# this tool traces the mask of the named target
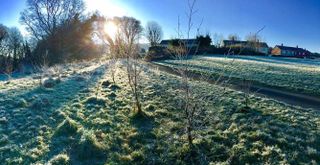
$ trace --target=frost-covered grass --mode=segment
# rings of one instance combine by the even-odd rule
[[[183,62],[176,60],[167,60],[160,62],[160,64],[178,68],[185,64],[190,65],[190,69],[194,71],[209,75],[218,75],[222,74],[225,76],[230,76],[236,78],[250,80],[269,86],[286,89],[287,90],[296,91],[314,95],[320,96],[320,60],[287,58],[272,57],[228,56],[229,57],[221,56],[197,56]]]
[[[119,65],[116,74],[116,84],[105,85],[112,81],[109,72],[102,66],[93,67],[84,73],[76,73],[62,79],[61,83],[50,89],[41,89],[36,86],[29,85],[34,80],[17,82],[22,87],[0,91],[0,161],[5,164],[51,164],[190,164],[186,138],[184,135],[183,114],[177,105],[181,94],[180,81],[178,77],[145,67],[141,78],[143,93],[142,103],[145,116],[134,115],[129,88],[123,66]],[[212,112],[212,118],[211,125],[205,129],[197,130],[198,137],[193,141],[201,151],[201,155],[196,155],[196,159],[204,164],[248,164],[301,164],[320,163],[320,112],[288,106],[272,100],[251,96],[250,101],[251,110],[246,112],[240,112],[244,102],[243,93],[228,89],[223,90],[219,87],[203,82],[196,81],[191,84],[197,95],[206,95],[210,103],[206,109]],[[218,98],[213,97],[225,90],[225,94]],[[86,74],[93,75],[88,79],[80,79],[79,75],[88,78]]]

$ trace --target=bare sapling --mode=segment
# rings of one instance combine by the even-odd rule
[[[117,63],[119,59],[119,54],[117,42],[119,42],[117,38],[119,38],[116,36],[119,36],[119,30],[118,28],[115,34],[109,34],[109,33],[105,31],[106,26],[116,26],[112,19],[106,19],[105,17],[101,16],[99,16],[97,24],[97,30],[95,33],[102,42],[104,46],[103,47],[103,53],[107,54],[105,59],[108,60],[106,67],[108,70],[110,72],[113,84],[115,84],[116,83],[115,78]]]
[[[91,90],[90,89],[91,84],[92,85],[91,81],[92,83],[92,80],[94,73],[93,71],[86,71],[82,73],[84,76],[87,91]],[[97,90],[96,93],[96,98],[98,94],[97,95]]]
[[[190,70],[187,58],[193,53],[196,53],[191,51],[195,48],[189,44],[196,45],[197,48],[200,44],[195,42],[197,41],[193,41],[193,43],[189,43],[190,41],[190,34],[193,27],[193,23],[192,19],[196,12],[195,8],[196,0],[188,0],[187,25],[187,39],[181,39],[183,35],[180,29],[180,18],[178,18],[178,30],[177,28],[178,36],[178,40],[174,40],[169,49],[173,55],[175,59],[181,61],[182,67],[177,68],[177,71],[181,77],[181,85],[180,87],[182,91],[181,105],[180,105],[184,113],[183,117],[185,122],[186,128],[187,141],[191,150],[195,149],[194,148],[193,139],[194,141],[194,133],[193,135],[194,129],[196,118],[195,120],[196,115],[195,114],[198,109],[197,101],[193,98],[190,79],[191,79]]]
[[[248,42],[249,43],[245,46],[252,49],[253,51],[258,52],[260,53],[261,43],[261,36],[258,34],[260,33],[267,27],[265,26],[263,27],[256,32],[252,34],[251,32],[247,37],[246,35],[246,38]]]
[[[211,106],[207,104],[214,102],[217,103],[218,101],[224,94],[225,88],[223,88],[224,91],[216,92],[210,95],[204,94],[199,93],[199,89],[194,89],[192,81],[197,75],[197,79],[211,82],[219,88],[218,86],[226,86],[229,82],[231,78],[229,77],[225,77],[224,73],[220,73],[212,77],[207,74],[198,73],[193,75],[192,66],[189,59],[196,54],[200,44],[197,40],[190,40],[191,32],[194,28],[193,18],[197,11],[195,8],[196,0],[188,0],[187,24],[186,39],[180,39],[183,37],[180,26],[181,26],[179,17],[178,22],[178,40],[173,40],[171,45],[169,47],[170,52],[173,54],[174,59],[179,61],[180,66],[175,68],[181,78],[181,82],[179,88],[181,91],[181,102],[180,106],[183,111],[183,117],[185,124],[185,130],[186,140],[188,144],[190,151],[190,155],[192,161],[197,153],[200,159],[205,160],[205,155],[201,153],[201,149],[194,144],[194,139],[198,138],[202,138],[197,130],[204,129],[212,124],[215,119],[214,114],[207,109]],[[196,30],[199,33],[202,24],[202,20],[200,24]],[[225,55],[228,57],[231,51],[230,51]],[[222,72],[225,72],[226,67]],[[231,61],[233,64],[234,60]]]
[[[108,65],[108,71],[109,71],[111,75],[113,85],[114,84],[116,84],[115,78],[116,76],[117,64],[118,60],[115,54],[111,53],[109,57],[110,57]]]
[[[142,71],[140,65],[139,67],[140,62],[139,53],[139,47],[138,43],[143,29],[141,25],[140,21],[136,20],[137,19],[127,17],[123,17],[122,20],[120,27],[122,34],[120,38],[122,45],[122,49],[124,49],[123,54],[124,52],[123,57],[125,57],[126,63],[126,68],[128,80],[129,85],[131,89],[131,93],[133,94],[135,104],[135,108],[133,109],[137,110],[137,114],[142,114],[141,101],[140,103],[141,94],[140,79],[140,75]]]
[[[240,110],[242,111],[251,109],[250,108],[250,97],[251,93],[252,81],[248,80],[245,78],[243,78],[242,81],[242,86],[241,86],[244,93],[244,107]]]
[[[117,32],[112,36],[105,32],[101,35],[104,39],[103,41],[109,49],[111,56],[111,63],[114,63],[112,67],[116,66],[116,60],[120,58],[123,59],[126,68],[126,72],[128,80],[128,84],[131,90],[130,90],[133,96],[134,102],[134,110],[137,110],[137,114],[142,114],[141,102],[140,101],[141,90],[139,85],[140,81],[141,68],[139,66],[140,61],[139,54],[139,48],[138,43],[143,30],[140,22],[134,18],[130,17],[115,17],[115,18],[105,21],[107,20],[102,21],[104,25],[108,23],[114,24],[117,28]],[[116,69],[111,67],[111,73],[113,81],[115,82],[115,73]]]
[[[49,67],[48,62],[48,50],[46,50],[45,54],[42,56],[41,57],[40,63],[36,64],[33,64],[34,72],[37,76],[36,76],[38,80],[39,86],[42,87],[43,85],[43,78],[44,78],[46,73],[47,73]]]
[[[137,111],[138,115],[142,113],[141,103],[140,102],[141,94],[141,90],[139,85],[140,81],[140,75],[141,71],[139,67],[139,59],[136,58],[138,57],[132,57],[128,59],[127,58],[126,65],[127,73],[129,85],[131,89],[132,94],[134,95],[135,107]],[[136,54],[135,56],[137,56]]]

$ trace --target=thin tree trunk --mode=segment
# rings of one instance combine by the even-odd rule
[[[187,130],[188,141],[190,149],[194,148],[193,147],[193,140],[192,133],[192,129],[190,121],[188,123],[189,127],[188,125]]]
[[[136,106],[138,110],[138,113],[141,114],[142,114],[142,112],[141,105],[139,99],[137,91],[135,94],[135,98]]]
[[[115,74],[113,69],[112,74],[112,78],[113,84],[117,84],[115,82]]]

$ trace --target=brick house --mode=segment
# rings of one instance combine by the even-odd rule
[[[289,56],[296,57],[305,57],[310,55],[311,54],[308,50],[300,48],[297,46],[298,47],[293,47],[283,46],[283,44],[281,45],[277,45],[273,48],[271,53],[272,55],[281,56],[287,56],[291,57]]]

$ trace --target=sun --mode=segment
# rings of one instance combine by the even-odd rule
[[[116,24],[115,26],[115,23],[111,21],[109,21],[105,24],[104,28],[104,32],[112,38],[113,38],[115,37],[117,32],[118,32],[118,28]]]

